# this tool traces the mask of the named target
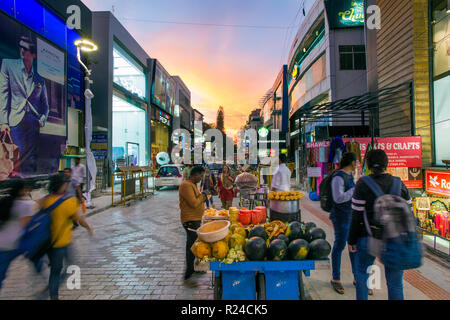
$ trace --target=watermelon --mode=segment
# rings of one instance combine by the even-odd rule
[[[247,242],[244,248],[244,253],[245,251],[246,257],[250,260],[264,260],[267,250],[266,241],[261,238],[262,237],[255,237],[257,236],[250,238]]]
[[[257,237],[259,237],[265,240],[269,239],[268,238],[268,235],[264,228],[265,227],[259,226],[254,226],[250,231],[248,235],[248,238]]]
[[[303,239],[296,239],[291,242],[288,247],[288,255],[290,259],[295,260],[303,260],[307,257],[309,250],[309,245],[307,241]]]
[[[284,234],[280,234],[273,239],[273,240],[278,239],[283,240],[286,244],[287,247],[289,244],[289,238]]]
[[[309,222],[305,224],[306,231],[310,231],[312,229],[317,227],[317,225],[316,224],[312,222]]]
[[[324,230],[320,228],[312,228],[307,235],[308,237],[306,240],[309,242],[311,242],[318,239],[326,239],[326,234]]]
[[[290,223],[289,224],[285,234],[289,239],[289,241],[294,241],[292,240],[303,238],[305,234],[305,228],[303,224],[297,221],[294,221]]]
[[[283,240],[279,239],[274,239],[270,244],[267,253],[268,260],[280,261],[284,259],[286,257],[287,253],[287,248],[288,248],[286,244]]]
[[[316,239],[309,244],[309,248],[310,248],[308,257],[311,259],[324,259],[328,257],[331,251],[331,245],[326,240],[322,239]]]

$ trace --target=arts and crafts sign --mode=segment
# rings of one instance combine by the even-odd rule
[[[408,188],[423,188],[422,176],[421,141],[421,137],[390,137],[388,138],[374,138],[375,145],[371,149],[380,149],[385,151],[388,157],[389,161],[387,172],[395,176],[400,177]],[[371,143],[371,138],[343,138],[344,144],[348,142],[358,142],[361,153],[361,159],[364,159],[368,148]],[[358,167],[362,167],[360,163]]]
[[[430,194],[433,194],[443,196],[450,197],[450,172],[441,171],[437,171],[425,170],[425,191]]]
[[[325,5],[329,24],[331,29],[354,27],[364,27],[364,0],[325,0]]]

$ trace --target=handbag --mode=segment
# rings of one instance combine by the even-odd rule
[[[1,134],[0,139],[0,181],[8,179],[12,175],[19,174],[20,170],[20,154],[18,146],[14,144],[9,131],[5,132],[7,133]]]

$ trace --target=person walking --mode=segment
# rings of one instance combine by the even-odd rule
[[[30,193],[33,188],[23,180],[19,179],[11,181],[11,186],[6,197],[0,201],[0,290],[2,287],[2,283],[6,276],[7,271],[12,261],[22,253],[19,250],[19,242],[26,226],[32,217],[39,209],[37,203],[31,199]],[[35,270],[40,273],[42,265],[42,259],[38,261],[33,261]]]
[[[66,193],[72,197],[76,197],[81,205],[82,201],[83,203],[83,198],[81,186],[78,180],[73,177],[73,172],[71,168],[65,168],[64,171],[64,175],[65,179],[68,184],[67,188]]]
[[[205,165],[205,173],[201,181],[201,185],[200,187],[201,192],[204,192],[207,196],[207,203],[206,201],[207,208],[209,208],[213,206],[213,196],[218,194],[217,193],[216,179],[215,176],[210,171],[209,166]]]
[[[235,195],[234,186],[234,177],[231,175],[229,167],[225,164],[223,167],[222,172],[219,176],[218,180],[217,185],[219,192],[219,197],[222,203],[222,207],[227,210],[232,206],[232,202]]]
[[[187,164],[183,170],[183,180],[189,179],[190,175],[190,172],[193,167],[193,165],[191,164]]]
[[[333,224],[335,238],[332,250],[331,258],[332,266],[332,277],[331,284],[334,290],[340,294],[344,294],[344,288],[341,282],[340,274],[342,253],[346,246],[348,239],[352,214],[351,204],[355,186],[354,179],[352,174],[356,169],[356,154],[349,152],[344,154],[340,161],[338,171],[334,172],[331,181],[331,188],[333,204],[330,214],[330,219]],[[355,253],[349,252],[353,275],[355,272]]]
[[[203,214],[205,209],[206,195],[199,192],[197,185],[202,179],[205,169],[200,166],[195,166],[190,170],[190,175],[187,179],[183,180],[179,188],[179,201],[181,222],[186,232],[186,266],[184,278],[184,284],[189,287],[194,287],[199,285],[192,277],[195,271],[194,268],[194,263],[195,257],[191,251],[191,248],[197,238],[197,233],[191,230],[196,230],[200,227]]]
[[[352,200],[352,218],[348,242],[349,252],[356,253],[355,258],[356,296],[356,300],[368,300],[368,289],[367,281],[369,276],[367,272],[368,267],[374,264],[376,258],[368,253],[368,242],[369,236],[367,232],[364,220],[364,211],[365,211],[370,228],[375,230],[374,215],[374,205],[376,197],[367,184],[361,178],[356,185],[354,194]],[[370,151],[367,155],[367,166],[371,172],[370,176],[385,194],[388,194],[394,181],[394,177],[385,172],[388,165],[388,158],[385,152],[379,149]],[[403,270],[394,270],[385,266],[385,275],[387,283],[388,293],[388,300],[403,300]],[[401,180],[400,196],[411,206],[411,199],[408,190]]]
[[[64,259],[70,260],[70,247],[73,239],[72,226],[74,222],[86,228],[91,236],[93,235],[93,229],[86,221],[81,213],[80,206],[76,198],[73,196],[64,201],[51,212],[51,230],[52,246],[49,251],[48,255],[50,262],[49,292],[51,300],[59,300],[59,287],[62,268],[63,270]],[[49,195],[39,201],[42,209],[46,209],[61,198],[67,196],[67,190],[69,183],[63,175],[58,174],[50,177],[49,190]]]

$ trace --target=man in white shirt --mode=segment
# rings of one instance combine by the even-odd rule
[[[76,158],[75,159],[75,165],[72,169],[72,178],[76,180],[80,186],[81,190],[83,190],[84,182],[84,181],[86,177],[86,168],[80,161],[82,160],[78,157]]]
[[[271,187],[272,191],[278,192],[283,191],[289,191],[291,188],[290,184],[291,172],[287,166],[286,165],[287,160],[285,155],[281,154],[279,158],[279,160],[280,164],[273,175]]]

